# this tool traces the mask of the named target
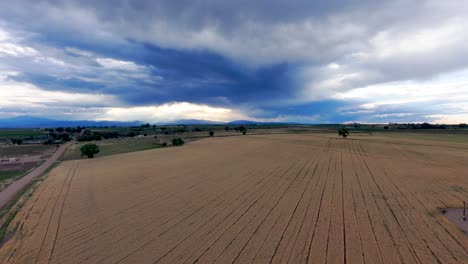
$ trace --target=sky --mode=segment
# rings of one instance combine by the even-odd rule
[[[306,0],[233,1],[197,0],[65,0],[61,1],[19,0],[0,0],[0,118],[20,116],[34,116],[65,120],[97,120],[167,122],[184,119],[200,119],[216,121],[248,120],[269,122],[336,123],[358,122],[366,123],[411,122],[453,123],[468,122],[468,3],[464,0],[398,0],[392,1],[356,0],[314,1]]]

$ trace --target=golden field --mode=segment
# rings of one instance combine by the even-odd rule
[[[178,147],[149,150],[86,160],[66,161],[52,171],[17,215],[10,226],[14,233],[0,250],[0,262],[5,263],[425,263],[468,263],[468,237],[439,212],[440,208],[460,207],[463,200],[468,202],[468,144],[462,143],[363,135],[342,139],[333,134],[304,134],[300,135],[254,135],[203,139]]]

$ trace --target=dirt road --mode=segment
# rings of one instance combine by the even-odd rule
[[[36,177],[42,174],[56,162],[62,155],[67,148],[74,143],[70,142],[60,146],[54,154],[42,164],[38,167],[33,170],[23,177],[16,181],[10,185],[4,190],[0,192],[0,209],[5,205],[18,193]]]

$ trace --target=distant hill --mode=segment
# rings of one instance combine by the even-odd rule
[[[226,124],[231,125],[252,125],[259,124],[259,122],[252,121],[246,120],[234,120],[236,121],[231,121]]]
[[[232,121],[225,124],[230,125],[296,125],[300,123],[288,122],[262,122],[246,120],[234,120],[236,121]]]
[[[24,116],[20,116],[11,118],[0,119],[0,128],[38,128],[61,127],[71,127],[82,126],[86,127],[99,126],[138,126],[144,123],[143,122],[137,121],[130,122],[108,121],[100,121],[78,120],[58,120],[38,117]]]
[[[114,121],[101,121],[79,120],[59,120],[39,117],[25,116],[19,116],[5,119],[0,119],[0,128],[42,128],[65,127],[74,127],[78,126],[91,127],[114,126],[123,127],[138,126],[147,122],[135,121],[128,122]],[[298,123],[275,122],[261,122],[246,120],[237,120],[229,122],[225,122],[193,119],[185,119],[168,122],[162,122],[157,125],[217,125],[215,124],[224,125],[263,125],[286,124],[296,124]]]

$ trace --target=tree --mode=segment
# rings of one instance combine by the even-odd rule
[[[247,130],[245,126],[241,126],[238,128],[239,132],[241,132],[244,136],[246,134]]]
[[[209,131],[209,135],[212,136],[214,135],[214,132],[213,131]]]
[[[184,144],[184,141],[180,138],[176,138],[172,139],[172,142],[173,146],[180,146]]]
[[[70,141],[70,139],[71,139],[69,134],[65,133],[61,134],[57,137],[60,139],[62,139],[60,140],[67,142],[65,141]]]
[[[100,151],[99,146],[95,144],[91,143],[87,144],[86,144],[81,147],[80,148],[81,153],[81,157],[86,156],[89,158],[94,158],[94,155],[99,153]]]
[[[349,134],[349,132],[347,128],[343,127],[339,129],[338,128],[338,132],[339,136],[343,136],[341,137],[346,138]]]
[[[14,139],[12,138],[11,140],[13,144],[21,145],[22,143],[22,139]]]

